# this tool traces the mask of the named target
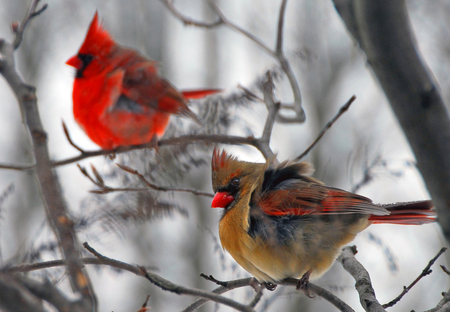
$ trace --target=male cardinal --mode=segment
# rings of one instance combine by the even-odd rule
[[[156,62],[143,56],[136,51],[119,45],[111,37],[107,31],[103,29],[98,20],[98,14],[95,13],[83,44],[76,55],[71,58],[65,63],[76,68],[76,75],[73,88],[73,110],[75,119],[92,141],[104,149],[111,149],[115,147],[147,143],[156,135],[161,138],[172,114],[186,115],[199,123],[198,117],[187,107],[187,98],[199,98],[218,91],[216,90],[201,90],[182,93],[176,90],[170,83],[159,76]]]
[[[312,166],[306,162],[284,162],[276,166],[271,166],[267,163],[255,163],[240,161],[233,156],[215,149],[212,158],[212,183],[215,194],[212,203],[212,208],[225,208],[219,224],[219,234],[222,245],[242,267],[254,276],[262,284],[272,291],[277,283],[287,278],[301,278],[304,287],[310,278],[317,278],[326,272],[339,254],[342,246],[352,241],[357,234],[372,224],[384,223],[399,224],[422,224],[435,221],[435,213],[431,200],[381,205],[375,204],[368,198],[336,188],[327,186],[308,175],[312,173]]]

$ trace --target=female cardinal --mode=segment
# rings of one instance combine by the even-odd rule
[[[431,201],[422,201],[384,205],[376,205],[368,198],[336,188],[326,186],[321,182],[307,175],[313,171],[307,162],[284,162],[277,166],[272,167],[267,163],[255,163],[240,161],[235,157],[215,149],[212,158],[212,183],[215,194],[212,203],[212,208],[225,208],[219,224],[219,234],[222,245],[244,269],[248,271],[269,289],[274,289],[276,283],[286,278],[300,278],[304,284],[311,278],[317,278],[327,271],[338,255],[342,246],[352,241],[357,234],[372,224],[380,223],[403,224],[422,224],[435,221],[435,212]]]
[[[182,93],[176,90],[170,83],[159,76],[156,62],[141,55],[135,50],[123,47],[116,43],[98,21],[98,14],[95,13],[84,42],[76,55],[65,63],[76,68],[76,75],[73,88],[73,110],[75,119],[92,141],[104,149],[110,149],[120,146],[148,143],[155,135],[162,136],[167,125],[171,114],[178,114],[187,116],[199,123],[198,117],[187,107],[187,98],[199,98],[218,91],[216,90],[201,90]]]

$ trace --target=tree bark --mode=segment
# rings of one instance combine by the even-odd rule
[[[417,50],[404,0],[395,1],[385,0],[374,1],[366,0],[334,0],[335,6],[349,30],[358,42],[384,91],[416,157],[417,166],[423,177],[438,213],[438,218],[446,238],[450,241],[450,122],[448,113],[430,70],[421,59]]]

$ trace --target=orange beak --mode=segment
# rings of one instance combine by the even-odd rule
[[[71,66],[77,69],[81,69],[82,65],[82,61],[79,59],[77,55],[74,56],[70,58],[70,59],[66,61],[66,64]]]
[[[213,208],[226,208],[229,204],[235,200],[234,196],[230,194],[227,192],[217,192],[214,197],[212,201],[211,206]]]

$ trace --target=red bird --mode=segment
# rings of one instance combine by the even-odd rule
[[[241,161],[223,151],[214,150],[212,161],[212,183],[215,194],[212,203],[212,208],[223,208],[224,212],[219,223],[219,234],[222,245],[243,268],[269,289],[273,290],[276,284],[286,278],[299,278],[305,283],[311,278],[318,278],[327,271],[341,251],[341,247],[353,240],[357,234],[372,224],[386,223],[395,224],[423,224],[435,221],[435,213],[431,200],[381,205],[375,204],[368,198],[326,185],[307,175],[313,172],[308,162],[284,162],[277,166],[271,166],[267,163],[254,163]]]
[[[143,56],[136,51],[119,45],[111,37],[107,31],[103,29],[98,20],[98,14],[95,13],[84,42],[76,55],[65,63],[76,68],[76,75],[73,88],[73,110],[75,119],[92,141],[104,149],[112,149],[118,146],[124,146],[149,143],[155,135],[162,136],[168,123],[171,114],[178,114],[187,116],[199,123],[198,117],[187,107],[186,97],[193,98],[199,98],[218,91],[216,90],[187,91],[183,94],[174,88],[170,83],[159,76],[156,62]]]

